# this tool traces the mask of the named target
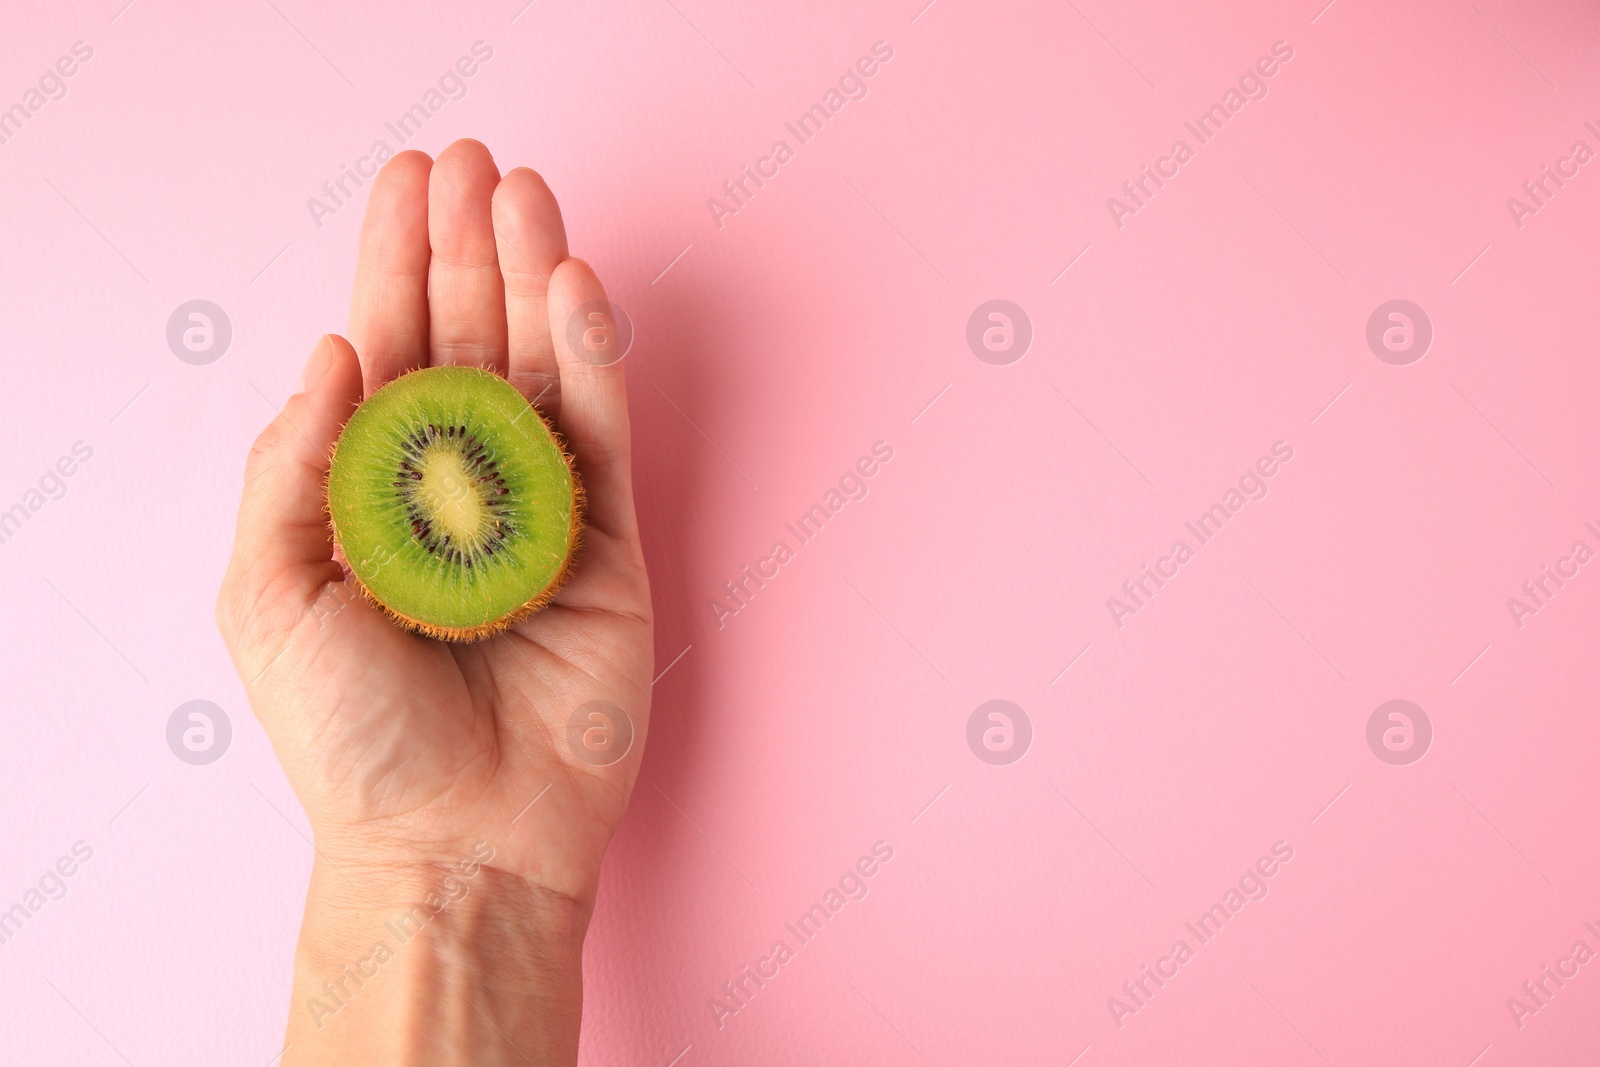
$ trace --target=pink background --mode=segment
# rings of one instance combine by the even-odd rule
[[[311,855],[303,817],[245,700],[211,620],[249,442],[291,391],[316,335],[344,325],[363,195],[316,226],[306,204],[479,39],[494,55],[412,143],[433,153],[462,135],[544,173],[562,201],[574,251],[591,260],[638,328],[628,363],[643,517],[659,622],[652,740],[631,810],[610,855],[587,956],[585,1064],[1589,1064],[1600,1043],[1600,962],[1590,962],[1520,1028],[1506,1001],[1600,926],[1600,786],[1595,769],[1600,564],[1590,563],[1519,629],[1505,602],[1600,523],[1595,447],[1599,163],[1590,163],[1520,229],[1505,201],[1600,125],[1600,11],[1578,0],[1138,2],[920,0],[747,4],[726,0],[546,0],[440,5],[97,1],[10,13],[0,44],[0,108],[16,102],[80,39],[94,54],[0,151],[2,509],[82,440],[94,455],[1,548],[0,909],[82,839],[94,855],[0,952],[0,1060],[22,1064],[268,1064],[281,1046],[294,937]],[[1295,453],[1251,503],[1119,629],[1105,604],[1279,440]],[[1277,40],[1294,49],[1267,87],[1120,229],[1105,202],[1168,147]],[[719,626],[711,601],[880,439],[895,457],[743,610]],[[720,229],[706,203],[881,40],[894,58]],[[710,1004],[857,860],[881,839],[895,857],[737,1013],[718,1022]],[[222,705],[235,735],[219,763],[189,767],[166,748],[166,718],[191,698]],[[994,297],[1020,304],[1035,330],[1031,349],[1009,366],[980,361],[964,340],[968,315]],[[200,297],[231,317],[232,348],[208,367],[180,363],[163,336],[172,309]],[[1416,701],[1435,729],[1425,759],[1392,767],[1367,747],[1367,718],[1388,699]],[[1366,346],[1368,315],[1396,297],[1425,309],[1435,338],[1420,362],[1393,367]],[[967,747],[968,716],[993,698],[1020,705],[1034,730],[1024,759],[993,767]],[[1184,930],[1280,840],[1294,855],[1209,945]],[[1183,937],[1196,955],[1121,1026],[1106,1002]]]

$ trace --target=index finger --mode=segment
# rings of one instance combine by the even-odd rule
[[[366,396],[407,370],[427,366],[429,338],[428,279],[431,252],[428,233],[428,184],[432,161],[425,153],[406,150],[389,161],[375,178],[361,229],[359,258],[352,298],[348,337],[360,358]]]

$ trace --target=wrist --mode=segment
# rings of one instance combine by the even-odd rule
[[[453,862],[386,864],[318,860],[314,867],[296,960],[285,1066],[349,1061],[351,1055],[393,1064],[575,1063],[581,1004],[581,952],[589,915],[585,905],[492,864],[492,849],[484,845]]]

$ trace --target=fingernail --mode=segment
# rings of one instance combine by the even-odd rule
[[[330,335],[324,335],[314,349],[304,368],[302,380],[302,392],[307,392],[318,386],[331,368],[334,356],[334,347]]]

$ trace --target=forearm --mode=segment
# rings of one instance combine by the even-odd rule
[[[288,1067],[328,1064],[380,1063],[397,1067],[520,1064],[559,1067],[576,1063],[581,1006],[581,948],[588,917],[575,903],[531,886],[512,874],[482,865],[470,877],[442,868],[434,873],[372,873],[341,864],[337,869],[319,858],[314,869],[295,963],[294,990],[283,1064]]]

